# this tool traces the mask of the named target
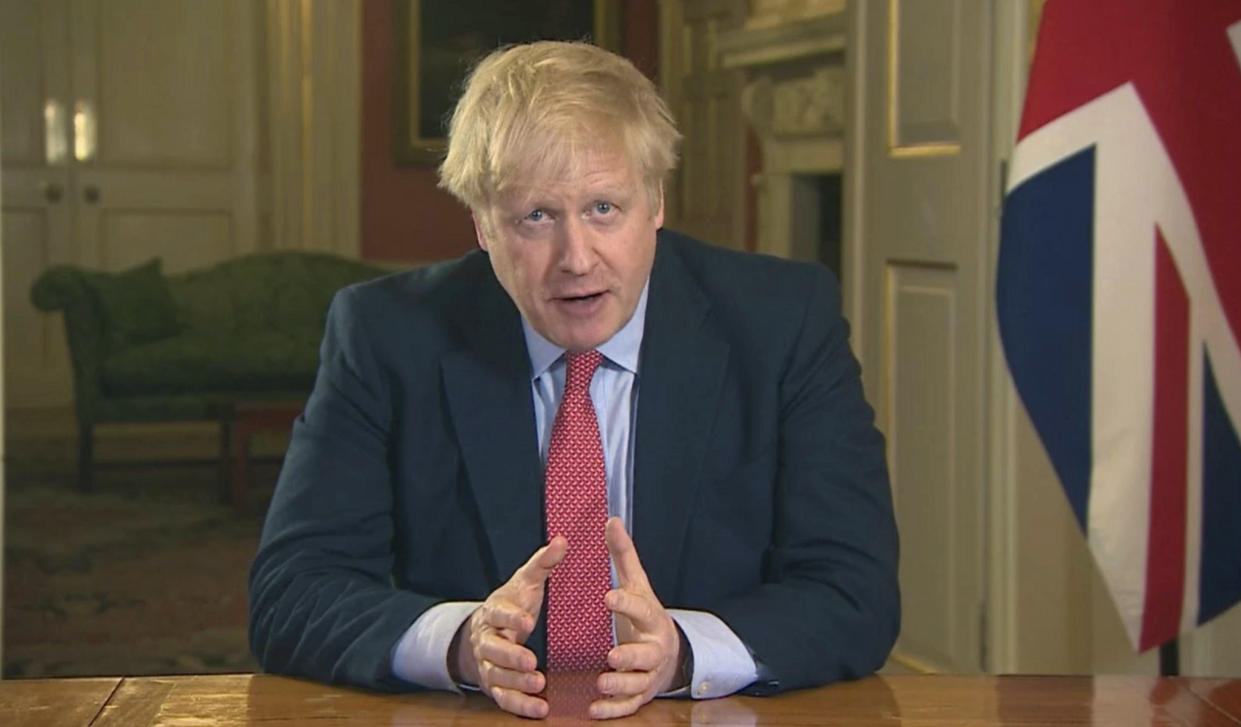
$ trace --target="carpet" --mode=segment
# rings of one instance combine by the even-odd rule
[[[10,459],[6,463],[4,678],[106,675],[145,675],[252,671],[257,668],[246,646],[247,571],[257,545],[264,509],[279,470],[279,460],[260,460],[251,467],[251,513],[242,516],[220,501],[217,468],[213,462],[117,463],[98,466],[94,493],[76,491],[72,461]]]

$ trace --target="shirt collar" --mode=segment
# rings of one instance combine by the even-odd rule
[[[639,355],[644,332],[645,314],[650,280],[649,275],[630,320],[610,338],[596,349],[610,362],[632,373],[637,374]],[[522,315],[522,324],[532,371],[532,379],[537,378],[547,371],[563,354],[565,349],[549,341],[535,330]]]

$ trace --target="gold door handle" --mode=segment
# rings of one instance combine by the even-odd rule
[[[54,204],[58,203],[63,198],[64,192],[62,185],[56,182],[44,182],[41,187],[42,193],[47,202]]]

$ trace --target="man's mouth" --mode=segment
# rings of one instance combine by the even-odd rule
[[[561,296],[560,300],[571,303],[587,303],[602,297],[603,292],[597,292],[580,295]]]
[[[563,295],[555,298],[556,304],[563,313],[573,316],[592,316],[598,313],[606,292],[606,290],[578,295]]]

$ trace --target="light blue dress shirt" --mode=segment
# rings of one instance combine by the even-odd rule
[[[591,382],[590,393],[597,415],[605,456],[609,515],[619,516],[631,532],[635,427],[640,381],[638,370],[649,285],[649,278],[631,318],[615,335],[596,349],[605,357]],[[747,648],[728,626],[712,613],[670,608],[669,613],[686,636],[695,660],[689,692],[694,698],[711,698],[729,695],[757,680],[757,667]],[[425,611],[409,628],[393,650],[393,673],[403,680],[430,688],[460,691],[448,673],[447,654],[453,635],[478,606],[478,602],[442,602]],[[523,327],[532,370],[532,393],[541,460],[546,464],[552,426],[563,393],[565,377],[564,349],[545,339],[523,319]]]

